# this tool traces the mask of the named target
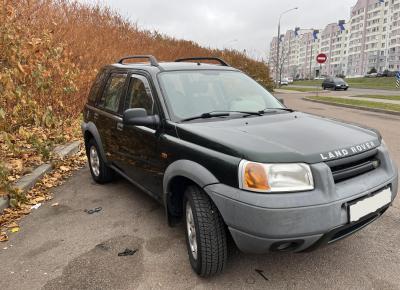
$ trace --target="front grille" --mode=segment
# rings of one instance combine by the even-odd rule
[[[327,163],[331,170],[335,183],[336,183],[355,177],[373,170],[380,166],[380,162],[377,156],[376,151],[365,152],[365,153],[358,156],[354,156],[344,159],[333,162],[327,162]],[[364,154],[368,152],[370,154]]]

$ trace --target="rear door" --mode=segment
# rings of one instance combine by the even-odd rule
[[[116,158],[116,155],[119,149],[119,145],[116,141],[115,137],[118,125],[118,124],[122,123],[122,111],[123,103],[122,98],[126,89],[127,81],[127,74],[120,72],[111,72],[109,76],[100,99],[99,100],[97,106],[99,109],[94,114],[95,123],[100,135],[105,153],[108,161],[114,162]]]

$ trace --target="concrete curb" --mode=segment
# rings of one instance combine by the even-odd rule
[[[53,151],[53,153],[61,159],[65,159],[64,158],[75,154],[79,152],[81,142],[80,141],[76,141],[65,145],[59,146],[56,147]]]
[[[50,172],[53,168],[52,164],[48,163],[41,165],[35,169],[30,173],[25,175],[16,182],[14,183],[13,187],[18,190],[23,192],[28,190],[30,189],[34,186],[38,179],[42,178],[46,173]]]
[[[0,198],[0,213],[2,213],[4,209],[8,207],[9,205],[9,201],[8,196],[3,196],[1,197]]]
[[[343,107],[348,108],[361,110],[373,112],[388,114],[400,116],[400,112],[376,108],[372,108],[360,106],[351,105],[347,104],[342,104],[330,102],[328,101],[316,100],[308,98],[305,98],[307,97],[301,99],[312,102],[325,104],[339,107]]]
[[[40,179],[47,173],[48,173],[54,169],[53,163],[46,163],[39,166],[30,173],[25,175],[15,182],[13,186],[16,189],[23,192],[27,191],[33,187],[39,179]],[[58,146],[53,150],[53,154],[59,158],[62,159],[75,154],[79,152],[80,147],[81,143],[80,141],[76,141],[65,145]],[[9,206],[9,200],[8,196],[3,196],[5,197],[0,197],[0,213],[2,213],[4,209]]]

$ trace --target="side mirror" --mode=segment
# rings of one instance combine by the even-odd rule
[[[143,108],[135,108],[131,109],[127,109],[123,114],[123,124],[128,125],[147,126],[152,127],[156,127],[159,125],[160,121],[158,115],[147,115],[147,111]]]

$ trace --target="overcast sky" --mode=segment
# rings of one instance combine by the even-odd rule
[[[176,37],[195,41],[204,46],[223,48],[245,49],[251,57],[264,57],[269,48],[270,39],[277,34],[277,25],[279,14],[283,11],[298,6],[298,10],[289,12],[282,17],[281,28],[283,32],[298,26],[302,28],[323,28],[326,24],[349,18],[350,8],[355,5],[356,0],[280,0],[276,1],[264,0],[249,0],[245,1],[231,0],[139,0],[79,0],[87,2],[98,2],[102,5],[107,5],[115,9],[124,16],[135,22],[140,26]]]

